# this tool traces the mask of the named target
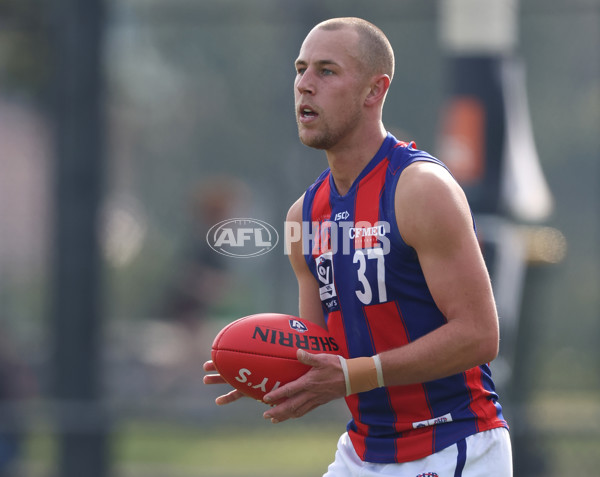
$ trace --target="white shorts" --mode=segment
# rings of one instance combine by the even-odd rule
[[[323,477],[372,477],[387,476],[410,477],[512,477],[512,455],[510,437],[506,428],[497,428],[470,436],[454,445],[422,459],[405,463],[381,464],[364,462],[359,458],[354,449],[348,434],[344,433],[339,440],[334,462],[329,467]]]

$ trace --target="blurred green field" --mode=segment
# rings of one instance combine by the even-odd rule
[[[202,429],[197,426],[150,422],[125,424],[116,431],[113,446],[112,477],[304,477],[321,476],[334,457],[337,440],[343,429],[331,427],[321,427],[314,424],[281,426],[275,427]],[[563,477],[572,475],[573,469],[584,470],[583,475],[596,475],[600,466],[600,436],[594,433],[590,435],[539,435],[535,438],[540,451],[541,464],[549,477]],[[30,438],[21,471],[22,476],[33,477],[54,477],[55,460],[54,456],[55,444],[49,433],[37,433]]]
[[[333,460],[339,435],[344,431],[344,427],[309,425],[293,422],[272,426],[209,428],[205,429],[197,425],[157,422],[133,422],[121,425],[115,430],[112,448],[114,462],[112,475],[122,477],[260,477],[298,477],[321,476]],[[55,443],[49,433],[36,433],[29,439],[23,465],[22,474],[32,477],[51,477],[54,465]]]
[[[227,421],[225,425],[197,421],[146,419],[120,421],[114,429],[112,444],[112,477],[321,477],[334,458],[337,441],[344,428],[343,420],[334,421],[324,415],[307,420],[295,420],[273,425],[259,417],[246,417],[244,422]],[[527,440],[534,450],[525,472],[515,472],[516,477],[531,475],[547,477],[565,477],[573,475],[600,475],[600,396],[596,393],[565,393],[552,396],[537,395],[533,404],[521,409],[531,425],[527,433]],[[20,477],[56,477],[56,442],[48,427],[42,426],[29,434]],[[513,445],[516,441],[519,418],[514,417]]]
[[[242,428],[221,428],[205,430],[194,428],[179,428],[157,429],[151,426],[139,424],[127,426],[121,431],[116,458],[120,468],[128,474],[135,475],[135,463],[144,463],[167,464],[172,468],[190,472],[190,475],[202,475],[219,477],[256,476],[303,476],[322,475],[334,457],[337,440],[343,428],[338,429],[302,426],[295,423],[288,423],[277,427],[273,426],[250,429]]]

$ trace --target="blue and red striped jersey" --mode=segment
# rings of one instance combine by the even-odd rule
[[[415,250],[403,241],[395,220],[394,193],[398,179],[404,168],[417,161],[429,161],[445,167],[438,159],[388,134],[378,152],[361,173],[345,195],[339,195],[329,170],[324,171],[304,195],[303,222],[308,226],[303,245],[307,264],[318,282],[327,327],[347,358],[369,356],[407,344],[443,325],[446,319],[436,305],[429,291]],[[443,449],[472,434],[498,427],[507,427],[488,365],[482,365],[449,377],[420,384],[386,387],[348,396],[346,401],[352,416],[347,428],[356,451],[363,461],[381,463],[406,462],[421,458]]]

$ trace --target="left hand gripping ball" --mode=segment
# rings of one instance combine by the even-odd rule
[[[290,315],[271,313],[262,313],[241,318],[224,327],[215,338],[212,347],[212,360],[219,373],[227,383],[252,398],[262,401],[265,394],[300,377],[308,371],[311,367],[298,361],[296,355],[298,348],[313,353],[322,353],[339,354],[339,346],[325,329],[311,322]]]

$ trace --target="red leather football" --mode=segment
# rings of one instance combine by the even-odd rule
[[[232,386],[250,397],[262,401],[264,395],[282,385],[297,379],[309,370],[310,366],[300,363],[296,356],[297,350],[302,349],[312,353],[326,353],[339,354],[339,346],[326,330],[312,322],[289,315],[273,313],[262,313],[241,318],[224,327],[215,338],[212,347],[212,360],[220,375]]]

